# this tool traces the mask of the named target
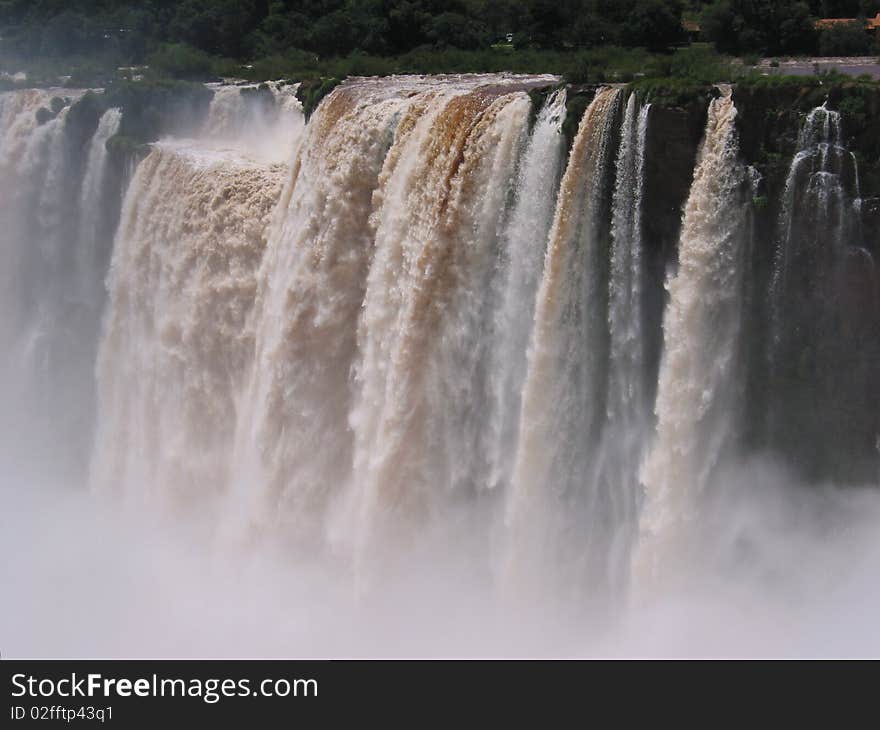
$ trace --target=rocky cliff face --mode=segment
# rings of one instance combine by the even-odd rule
[[[785,428],[767,419],[749,418],[750,439],[772,445],[801,467],[807,477],[819,479],[842,475],[855,482],[875,479],[880,423],[877,410],[864,404],[880,402],[880,384],[875,376],[880,362],[880,295],[875,261],[880,243],[880,136],[872,121],[880,111],[880,92],[875,85],[852,81],[832,84],[812,80],[801,85],[791,84],[778,87],[742,87],[735,91],[743,156],[761,177],[755,200],[755,245],[751,278],[757,295],[753,300],[749,355],[752,375],[749,400],[754,410],[767,399],[776,400],[770,410],[785,411]],[[774,296],[774,258],[784,245],[786,220],[791,232],[788,247],[798,255],[799,289],[775,338],[782,343],[771,365],[774,335],[770,331],[767,298]],[[828,109],[827,117],[840,124],[838,135],[826,125],[820,134],[815,160],[810,158],[803,136],[812,109]],[[810,175],[807,189],[792,212],[784,209],[798,176]],[[833,214],[833,225],[818,212],[827,198],[833,206],[852,203]],[[805,170],[793,172],[793,158],[806,154]],[[839,171],[831,161],[837,155],[841,161]]]
[[[683,209],[692,182],[694,166],[705,123],[705,116],[710,97],[706,94],[695,99],[685,106],[673,107],[657,104],[652,104],[646,154],[643,242],[646,247],[646,267],[648,279],[645,288],[648,339],[646,356],[651,372],[658,371],[662,342],[662,320],[666,297],[664,284],[668,270],[675,265]],[[651,377],[648,382],[655,383],[657,377]]]
[[[875,376],[880,362],[880,289],[875,262],[880,246],[880,132],[872,121],[880,111],[880,89],[856,81],[832,84],[812,81],[778,86],[743,86],[734,89],[741,158],[752,169],[752,245],[749,264],[745,347],[749,376],[743,438],[748,445],[765,444],[802,469],[805,477],[816,480],[834,477],[859,482],[875,478],[880,420],[876,409],[865,408],[866,402],[880,402],[880,384]],[[647,289],[652,332],[659,333],[665,271],[676,263],[681,211],[690,182],[709,91],[683,104],[657,101],[652,109],[646,172],[645,244],[650,248],[651,281]],[[801,251],[800,266],[812,269],[799,274],[800,289],[782,324],[785,346],[771,357],[775,335],[771,330],[774,269],[782,232],[787,183],[809,112],[823,105],[840,116],[840,138],[830,142],[830,154],[844,157],[844,194],[852,203],[831,228],[817,219],[809,200],[801,200],[792,215],[796,240],[788,244]],[[816,161],[807,161],[818,173],[813,185],[820,185],[824,174]],[[650,352],[659,355],[659,334]]]
[[[857,80],[804,79],[775,85],[747,84],[734,88],[740,156],[750,168],[752,241],[748,265],[744,349],[749,374],[742,441],[749,447],[768,447],[801,469],[805,478],[817,481],[832,477],[861,483],[875,478],[880,436],[880,412],[864,404],[880,402],[880,383],[875,375],[880,365],[880,281],[875,263],[880,250],[880,129],[870,121],[880,115],[880,88]],[[655,374],[659,366],[667,273],[676,267],[683,209],[693,177],[695,159],[702,137],[708,103],[719,91],[707,88],[673,93],[639,92],[652,104],[646,154],[643,242],[648,279],[645,284],[647,361]],[[792,214],[793,246],[800,259],[799,287],[782,323],[783,335],[772,331],[775,268],[783,234],[787,185],[809,113],[823,105],[840,120],[840,136],[830,141],[828,154],[841,156],[844,193],[851,204],[833,222],[816,220],[816,200],[799,199]],[[570,93],[568,129],[572,135],[582,110],[595,93],[595,87],[577,87]],[[806,165],[818,174],[802,195],[821,194],[810,186],[825,184],[819,162],[808,160]],[[773,345],[780,338],[786,345]]]

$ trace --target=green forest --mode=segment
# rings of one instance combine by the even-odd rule
[[[663,54],[694,41],[710,44],[717,52],[732,55],[862,55],[876,53],[875,40],[856,23],[818,32],[814,19],[822,17],[873,17],[880,9],[880,0],[511,0],[139,0],[0,0],[0,59],[28,66],[54,64],[87,74],[120,67],[147,65],[153,74],[168,77],[200,79],[218,76],[333,75],[409,72],[512,71],[544,71],[589,76],[591,70],[628,53],[632,70],[654,61],[638,54]]]

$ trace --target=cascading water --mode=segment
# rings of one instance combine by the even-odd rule
[[[92,484],[97,490],[125,494],[127,498],[219,510],[231,487],[236,467],[233,457],[240,396],[251,371],[256,326],[254,312],[261,265],[274,210],[281,194],[285,162],[295,149],[303,127],[302,111],[291,87],[270,86],[272,92],[248,86],[217,86],[205,121],[196,139],[160,141],[138,166],[126,196],[108,279],[110,299],[98,364],[98,431],[92,461]]]
[[[528,352],[528,373],[523,394],[518,451],[506,511],[507,539],[503,580],[514,585],[539,580],[567,593],[589,595],[605,577],[602,532],[607,526],[595,487],[595,452],[605,406],[602,380],[607,354],[605,277],[603,273],[603,220],[608,190],[607,170],[612,159],[614,130],[622,92],[618,89],[607,88],[599,90],[581,121],[560,189],[536,304],[534,327]]]
[[[3,194],[0,201],[2,247],[4,258],[4,266],[0,267],[2,307],[0,321],[0,334],[4,355],[4,372],[13,365],[8,359],[11,355],[14,341],[19,334],[22,318],[28,311],[21,288],[23,284],[21,273],[24,262],[24,252],[20,241],[27,227],[26,214],[34,209],[24,186],[19,182],[29,167],[26,155],[31,138],[38,136],[37,112],[48,99],[45,93],[35,90],[25,92],[0,94],[0,115],[3,136],[0,151],[0,169],[2,176]],[[51,128],[44,126],[38,133],[41,140]]]
[[[108,158],[107,143],[119,130],[122,114],[119,108],[110,108],[103,114],[90,144],[80,198],[80,214],[79,236],[76,265],[81,282],[80,286],[82,293],[92,296],[90,320],[98,322],[103,301],[103,277],[105,262],[110,258],[101,246],[113,237],[105,231],[106,221],[104,202],[112,192],[107,190],[108,180]]]
[[[384,170],[381,203],[376,212],[376,252],[369,273],[358,339],[361,354],[354,377],[359,391],[351,421],[355,433],[354,490],[358,540],[365,547],[378,534],[401,528],[400,516],[435,510],[450,496],[468,496],[487,482],[487,465],[484,427],[487,381],[489,315],[484,294],[490,285],[495,248],[503,230],[504,208],[528,118],[529,102],[525,94],[462,89],[434,98],[406,138],[398,138]]]
[[[301,104],[296,97],[297,84],[286,84],[282,82],[271,82],[263,84],[213,84],[208,86],[215,91],[199,136],[220,144],[225,143],[260,159],[270,161],[287,162],[295,150],[295,143],[301,137],[304,124]]]
[[[229,484],[238,390],[242,385],[255,338],[249,324],[269,220],[280,191],[283,167],[254,164],[252,160],[192,144],[159,143],[138,168],[127,194],[108,280],[111,301],[98,360],[98,430],[92,468],[93,487],[101,491],[124,494],[137,504],[152,499],[177,505],[197,504],[201,509],[213,507],[210,497],[224,494]]]
[[[841,113],[828,109],[824,103],[809,113],[799,134],[797,147],[786,180],[779,226],[779,239],[775,256],[771,289],[774,300],[774,339],[780,339],[789,297],[798,297],[806,293],[803,289],[812,289],[818,282],[813,279],[806,282],[797,281],[796,276],[815,276],[823,269],[827,272],[829,259],[839,252],[841,246],[853,243],[859,220],[860,199],[858,167],[855,157],[843,144]]]
[[[824,104],[806,114],[783,190],[770,289],[771,328],[767,350],[769,373],[767,424],[769,443],[792,455],[807,472],[821,472],[822,466],[850,450],[868,452],[874,427],[859,409],[875,378],[862,368],[873,348],[874,332],[860,324],[866,309],[877,308],[876,298],[861,292],[867,287],[859,280],[874,268],[872,257],[864,245],[861,227],[861,192],[856,155],[845,147],[842,115]],[[854,454],[848,459],[855,466],[862,459]],[[839,377],[843,369],[849,373],[846,378]]]
[[[357,319],[363,300],[366,275],[374,244],[369,218],[383,162],[397,127],[414,101],[381,84],[347,85],[334,90],[312,117],[280,204],[260,276],[255,313],[256,346],[253,366],[243,396],[237,438],[237,509],[253,524],[293,523],[295,538],[301,537],[319,521],[329,499],[348,478],[352,455],[352,436],[347,420],[351,400],[349,374],[355,358]]]
[[[492,470],[490,484],[503,487],[509,484],[517,442],[522,390],[526,375],[526,353],[533,322],[535,301],[549,230],[552,224],[554,203],[563,161],[564,149],[562,126],[565,116],[566,92],[560,89],[549,98],[537,116],[529,141],[520,163],[515,200],[504,242],[500,252],[501,260],[499,308],[496,315],[493,372],[494,399],[490,427],[490,458]]]
[[[664,320],[664,348],[656,403],[657,433],[640,478],[647,492],[640,523],[640,540],[635,556],[637,590],[650,590],[662,576],[670,577],[686,553],[701,501],[724,451],[731,446],[742,383],[737,358],[742,323],[744,258],[749,231],[745,193],[746,169],[740,160],[735,122],[737,111],[728,89],[710,103],[706,129],[684,215],[678,258],[678,270],[668,283],[669,300]]]
[[[642,238],[645,154],[650,104],[640,105],[636,94],[632,92],[627,103],[616,166],[616,177],[612,207],[611,237],[612,241],[609,283],[609,329],[610,337],[607,406],[607,420],[597,458],[599,463],[598,487],[605,493],[611,506],[610,517],[616,531],[610,550],[609,560],[612,579],[623,582],[628,574],[629,550],[637,520],[638,471],[650,424],[650,405],[647,394],[647,380],[644,288],[646,276]]]
[[[495,77],[406,78],[398,80],[355,80],[332,91],[311,120],[271,234],[258,292],[255,361],[244,395],[237,440],[238,509],[250,523],[295,525],[286,532],[304,544],[347,543],[363,547],[380,512],[425,502],[432,478],[451,486],[470,476],[469,463],[455,444],[473,449],[461,427],[473,429],[475,403],[468,406],[453,389],[470,387],[483,360],[470,351],[487,316],[478,300],[501,229],[507,190],[528,115],[527,97],[503,92],[506,86],[521,87],[524,82]],[[445,426],[459,441],[444,444],[441,431]],[[440,399],[469,411],[444,411]],[[432,354],[431,342],[448,345]]]
[[[39,310],[47,305],[41,300],[32,307],[27,301],[28,293],[22,289],[22,281],[30,273],[45,281],[62,253],[59,249],[61,230],[67,201],[62,196],[68,156],[64,146],[67,106],[41,124],[37,121],[42,110],[47,110],[55,96],[50,92],[29,91],[3,93],[4,134],[2,156],[4,193],[3,198],[4,215],[3,248],[7,252],[8,262],[4,269],[8,277],[3,288],[9,296],[8,306],[4,307],[4,329],[10,337],[27,337],[25,318],[36,319]],[[59,295],[54,290],[46,293],[51,299]]]
[[[77,473],[84,468],[92,419],[93,380],[92,372],[102,297],[99,285],[103,263],[96,252],[106,248],[106,231],[104,240],[90,241],[91,250],[80,245],[80,231],[112,212],[113,204],[100,182],[105,164],[103,148],[112,130],[109,120],[103,127],[91,126],[88,115],[73,113],[83,91],[52,89],[0,93],[3,141],[0,150],[0,221],[0,248],[4,255],[0,339],[3,399],[7,405],[1,431],[11,454],[7,463],[16,463],[18,454],[45,451],[54,458],[33,460],[29,467],[51,463],[62,472]]]

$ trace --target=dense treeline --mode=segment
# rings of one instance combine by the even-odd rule
[[[732,54],[755,53],[770,55],[793,55],[798,54],[849,55],[866,54],[874,51],[874,39],[866,33],[862,23],[847,24],[819,32],[815,26],[815,18],[862,18],[875,15],[880,9],[880,0],[716,0],[704,4],[700,18],[704,36],[713,42],[719,51]]]
[[[377,73],[407,70],[532,70],[531,65],[554,62],[555,54],[582,54],[601,47],[642,48],[658,53],[695,38],[694,25],[702,27],[702,39],[711,41],[719,52],[730,54],[863,54],[875,52],[874,41],[859,22],[817,32],[816,17],[866,17],[880,12],[880,0],[0,0],[0,56],[27,62],[89,59],[106,67],[147,64],[159,74],[197,78],[215,75],[228,58],[226,69],[241,69],[240,63],[252,64],[268,73],[284,69],[333,68],[335,73]]]
[[[355,51],[381,56],[402,54],[419,47],[477,49],[512,40],[517,47],[557,48],[608,45],[663,47],[681,40],[683,0],[144,0],[137,2],[123,0],[0,0],[0,21],[5,49],[23,56],[58,56],[110,52],[132,62],[140,62],[162,43],[185,43],[207,54],[241,59],[256,58],[297,49],[326,57],[345,55]]]

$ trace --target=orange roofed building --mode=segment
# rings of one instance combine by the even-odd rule
[[[848,24],[864,22],[865,31],[875,34],[880,38],[880,12],[873,18],[862,20],[855,18],[830,18],[820,19],[815,22],[815,27],[819,30],[825,30],[841,24]]]

